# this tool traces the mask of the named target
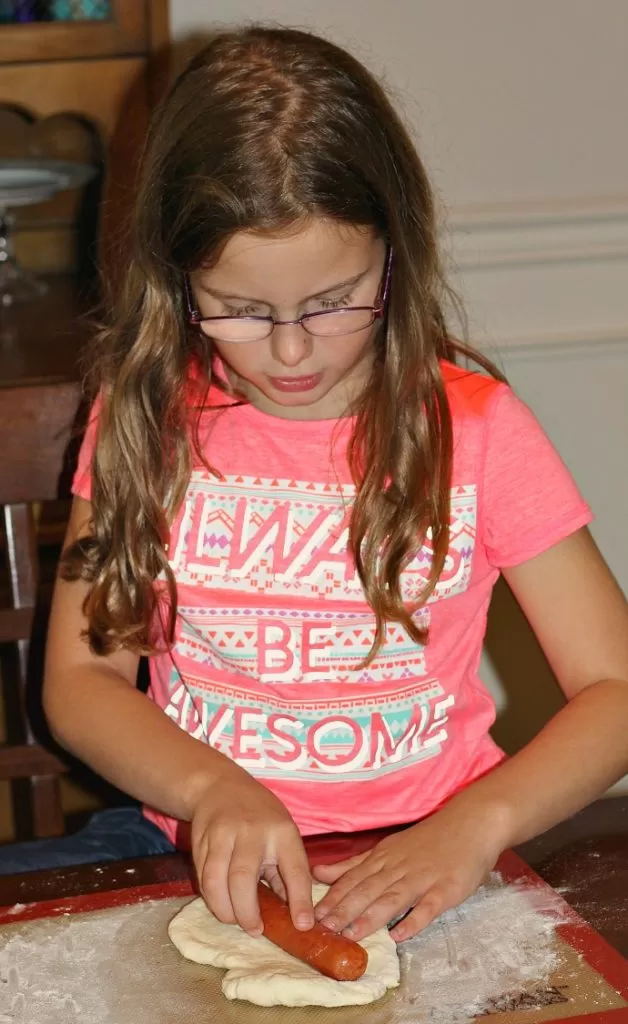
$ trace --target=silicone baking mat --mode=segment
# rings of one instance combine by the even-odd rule
[[[464,1021],[488,1019],[493,1024],[541,1024],[546,1021],[569,1021],[574,1024],[628,1024],[628,963],[513,853],[501,858],[492,892],[515,889],[559,923],[549,931],[551,969],[512,990],[492,991],[471,1017],[468,1008],[474,1001],[479,959],[471,972],[465,948],[451,959],[451,943],[455,936],[455,924],[441,936],[444,955],[441,975],[426,985],[426,951],[432,947],[411,942],[400,946],[402,984],[377,1002],[366,1006],[325,1009],[313,1007],[265,1009],[237,1001],[229,1003],[221,993],[222,971],[186,962],[171,945],[167,936],[168,921],[194,895],[188,882],[166,883],[0,908],[0,1024],[139,1024],[143,1019],[155,1024],[208,1024],[217,1020],[226,1024],[357,1024],[460,1024]],[[456,985],[464,994],[457,1002],[452,993]],[[538,935],[530,933],[530,943],[538,942]]]

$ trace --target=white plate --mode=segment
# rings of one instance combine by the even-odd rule
[[[96,174],[96,168],[88,165],[53,160],[19,159],[0,159],[0,205],[9,207],[41,202],[50,198],[58,192],[82,186]]]

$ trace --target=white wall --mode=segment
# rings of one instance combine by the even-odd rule
[[[172,34],[176,39],[218,23],[274,19],[290,25],[311,27],[350,47],[376,71],[382,71],[402,96],[447,200],[457,204],[581,199],[587,196],[625,195],[628,158],[628,133],[624,130],[628,87],[626,47],[628,16],[625,0],[472,0],[294,0],[170,0]]]
[[[594,534],[624,589],[628,591],[628,547],[625,526],[628,510],[628,134],[626,130],[628,6],[624,0],[473,0],[391,0],[171,0],[171,34],[178,39],[224,22],[274,20],[294,26],[311,27],[345,45],[385,78],[398,97],[448,211],[447,239],[455,281],[467,300],[475,339],[498,356],[519,393],[533,407],[573,471],[596,514]],[[527,739],[557,704],[548,672],[518,611],[505,592],[498,592],[483,673],[503,710],[498,736],[511,750]]]

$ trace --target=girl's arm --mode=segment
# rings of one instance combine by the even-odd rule
[[[195,743],[135,687],[139,657],[127,650],[100,658],[92,653],[80,634],[87,624],[81,608],[89,586],[81,581],[71,582],[58,579],[55,587],[47,641],[44,694],[44,706],[52,733],[57,741],[121,789],[174,817],[188,820],[200,792],[213,785],[220,773],[223,759],[220,755]],[[67,545],[88,532],[91,505],[82,499],[75,498],[66,539]]]
[[[192,823],[192,850],[201,890],[212,910],[222,921],[236,921],[253,933],[262,931],[256,892],[260,871],[277,891],[288,895],[295,924],[310,926],[312,918],[311,879],[304,847],[292,818],[278,799],[244,770],[212,747],[189,736],[135,686],[139,657],[125,650],[103,658],[93,654],[81,635],[87,624],[82,609],[88,584],[57,579],[47,641],[44,693],[44,706],[53,735],[59,743],[125,792],[173,817]],[[90,503],[75,497],[66,539],[67,545],[89,532]]]
[[[628,771],[628,603],[605,563],[586,528],[524,564],[504,570],[504,575],[528,620],[569,702],[527,746],[476,785],[479,800],[495,802],[504,817],[506,846],[521,843],[584,807]]]
[[[338,864],[314,869],[318,878],[335,885],[315,911],[328,926],[343,929],[353,923],[352,938],[359,939],[411,907],[415,908],[391,933],[399,941],[413,935],[445,910],[464,900],[481,882],[504,849],[532,837],[586,805],[628,770],[628,604],[585,528],[530,561],[504,571],[504,575],[526,615],[569,701],[524,749],[455,796],[440,812],[403,832],[384,839],[374,850]]]

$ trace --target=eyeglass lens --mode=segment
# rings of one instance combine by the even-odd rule
[[[369,308],[342,309],[304,315],[300,322],[307,332],[317,337],[334,337],[355,333],[370,326],[374,320],[373,311]],[[272,333],[274,323],[272,319],[259,318],[232,317],[234,318],[209,318],[200,322],[201,328],[205,334],[219,341],[230,342],[247,342],[264,339]]]

